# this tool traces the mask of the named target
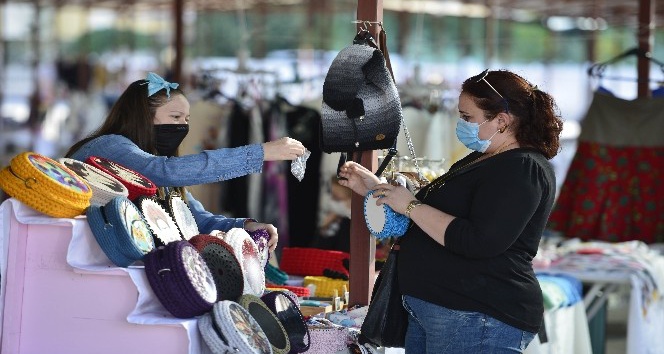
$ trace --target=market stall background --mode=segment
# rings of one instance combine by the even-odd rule
[[[297,104],[320,100],[323,77],[335,53],[349,43],[356,30],[358,1],[234,1],[0,1],[0,104],[0,162],[4,165],[19,151],[34,150],[57,158],[74,139],[89,132],[103,117],[108,106],[127,83],[142,77],[149,70],[167,73],[197,94],[196,77],[204,69],[224,72],[225,95],[237,96],[241,76],[270,83],[270,89],[260,93],[267,95],[278,93]],[[664,8],[653,1],[590,0],[586,1],[387,1],[379,1],[400,90],[417,101],[453,108],[459,81],[488,67],[504,67],[515,69],[539,83],[557,99],[566,122],[563,151],[553,162],[561,184],[573,155],[581,121],[600,79],[587,75],[586,70],[591,64],[613,58],[627,50],[637,47],[652,53],[652,58],[664,58],[661,23],[664,18]],[[646,96],[664,80],[662,67],[634,56],[611,68],[619,80],[609,81],[613,92],[628,99]],[[453,151],[445,157],[449,163],[456,157]]]

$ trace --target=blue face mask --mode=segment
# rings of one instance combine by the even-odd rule
[[[486,120],[480,124],[476,123],[468,122],[461,118],[459,118],[457,123],[456,130],[457,137],[461,143],[462,143],[469,149],[484,153],[491,144],[491,140],[498,132],[494,133],[488,140],[481,140],[479,137],[479,132],[480,126],[489,120]]]

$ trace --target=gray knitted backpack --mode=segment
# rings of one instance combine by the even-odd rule
[[[393,148],[403,120],[400,99],[391,72],[386,64],[386,58],[378,47],[368,31],[360,31],[354,40],[353,44],[341,50],[333,61],[325,78],[323,89],[323,99],[321,111],[321,149],[325,152],[350,152]]]

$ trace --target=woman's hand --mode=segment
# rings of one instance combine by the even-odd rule
[[[278,241],[278,235],[277,228],[271,224],[261,223],[253,221],[247,221],[244,226],[244,229],[249,232],[252,232],[261,229],[265,229],[270,236],[268,243],[269,248],[270,252],[274,251],[277,245]]]
[[[340,179],[339,184],[350,189],[359,195],[364,196],[380,182],[379,178],[373,173],[365,167],[355,162],[349,161],[344,164],[340,169],[339,176],[347,179],[346,180]]]
[[[396,213],[404,214],[409,203],[415,199],[414,195],[406,188],[400,185],[397,186],[385,183],[377,184],[373,189],[374,192],[372,196],[377,199],[376,204],[379,205],[384,204],[390,206]]]
[[[300,141],[287,137],[285,137],[280,139],[264,143],[262,145],[264,153],[264,161],[271,161],[294,160],[305,153],[305,147]]]

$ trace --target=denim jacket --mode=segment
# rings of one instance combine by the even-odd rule
[[[156,156],[145,152],[130,140],[120,135],[104,135],[88,142],[72,154],[71,158],[82,161],[91,156],[106,158],[135,171],[145,176],[159,187],[182,187],[210,183],[262,172],[264,154],[261,144],[254,144],[233,148],[206,150],[200,153],[176,157],[170,157]],[[243,227],[246,218],[228,218],[222,215],[215,215],[205,210],[202,204],[187,191],[188,204],[196,220],[200,233],[207,234],[214,230],[228,231],[232,228]]]

